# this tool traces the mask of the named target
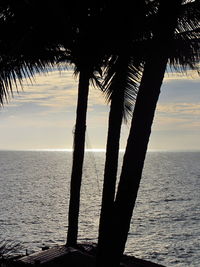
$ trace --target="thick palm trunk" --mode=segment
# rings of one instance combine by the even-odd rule
[[[112,226],[113,228],[110,247],[110,256],[114,266],[118,266],[120,260],[120,256],[123,254],[128,234],[133,210],[137,196],[145,158],[150,135],[151,133],[151,127],[153,120],[157,102],[160,93],[160,89],[164,75],[167,62],[167,58],[157,59],[147,63],[146,64],[136,103],[131,127],[126,150],[124,157],[122,170],[114,207],[115,213]]]
[[[86,67],[86,69],[81,70],[79,78],[78,97],[76,116],[76,121],[74,139],[74,146],[73,157],[72,170],[71,179],[70,198],[69,208],[68,221],[68,225],[67,246],[75,246],[77,242],[78,230],[78,221],[80,201],[80,192],[82,177],[82,171],[84,156],[85,140],[86,122],[87,106],[89,87],[89,72]]]
[[[112,214],[115,194],[116,180],[117,174],[118,160],[120,141],[120,136],[122,120],[123,112],[123,102],[124,96],[119,94],[114,96],[111,102],[110,114],[109,115],[109,124],[107,142],[106,155],[106,159],[104,173],[104,180],[103,191],[101,212],[99,230],[98,247],[97,258],[97,262],[96,266],[103,266],[105,258],[107,260],[107,256],[103,254],[110,251],[108,245],[107,247],[108,242],[107,241],[107,237],[112,226],[110,225]]]

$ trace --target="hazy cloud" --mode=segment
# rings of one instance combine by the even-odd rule
[[[72,70],[60,72],[56,71],[52,72],[47,75],[36,75],[35,79],[35,83],[31,84],[25,81],[23,84],[24,88],[22,92],[19,88],[19,94],[15,93],[15,97],[0,110],[0,138],[5,141],[0,148],[6,148],[14,146],[20,148],[26,147],[27,148],[72,147],[72,132],[75,122],[77,96],[78,80],[74,78]],[[200,114],[200,79],[193,74],[188,76],[183,76],[178,73],[170,73],[166,75],[161,91],[160,99],[157,107],[152,136],[153,143],[153,147],[159,147],[159,141],[163,146],[167,147],[167,141],[171,142],[175,135],[179,135],[182,142],[186,137],[186,133],[191,132],[187,135],[188,145],[191,135],[193,139],[191,143],[195,144],[195,140],[200,132],[200,122],[199,118]],[[101,148],[106,146],[107,130],[109,107],[102,92],[96,88],[91,87],[88,102],[87,127],[93,148],[97,147]],[[129,128],[125,126],[122,131],[122,147],[125,147]],[[193,133],[195,130],[196,133],[195,138]],[[172,142],[174,147],[176,143]],[[166,139],[166,143],[162,142]]]
[[[190,129],[191,131],[194,130],[199,130],[200,132],[200,125],[199,121],[200,113],[200,102],[195,104],[189,103],[176,103],[158,104],[157,108],[156,117],[154,125],[154,129],[158,130],[163,130],[170,129],[176,131],[182,129],[182,130],[186,130]]]

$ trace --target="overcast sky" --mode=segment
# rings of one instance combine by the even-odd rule
[[[57,71],[52,72],[47,75],[37,75],[32,86],[24,81],[24,92],[19,87],[19,94],[15,93],[13,98],[0,111],[0,149],[72,149],[73,129],[75,122],[75,116],[77,96],[77,80],[74,78],[72,70],[68,70],[61,73]],[[149,149],[170,150],[200,150],[200,79],[195,73],[189,72],[189,76],[184,76],[176,73],[166,74],[162,88],[160,98],[158,104],[150,141]],[[109,107],[102,93],[97,89],[91,88],[90,92],[87,125],[87,143],[86,148],[91,149],[104,149],[106,144],[107,126]],[[121,148],[125,148],[130,123],[122,128]]]

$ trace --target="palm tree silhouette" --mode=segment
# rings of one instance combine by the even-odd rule
[[[119,70],[115,74],[112,81],[109,85],[108,89],[111,94],[111,100],[109,117],[108,134],[107,138],[106,157],[104,171],[104,180],[101,210],[99,230],[98,247],[98,256],[97,261],[99,265],[102,259],[101,252],[103,250],[109,252],[107,245],[107,233],[111,226],[106,224],[110,222],[109,218],[112,216],[115,194],[116,183],[118,164],[118,160],[120,144],[120,136],[122,121],[124,116],[125,123],[128,119],[127,116],[131,113],[132,107],[134,103],[137,91],[137,86],[135,83],[137,70],[133,67],[130,57],[119,57],[118,62],[118,66]]]
[[[109,245],[108,240],[109,232],[112,227],[112,215],[114,206],[115,192],[117,174],[121,127],[123,118],[126,124],[129,115],[131,115],[133,105],[134,105],[137,93],[138,87],[138,83],[140,79],[140,72],[143,66],[139,63],[135,64],[132,59],[130,55],[127,58],[124,54],[122,57],[118,56],[117,61],[115,66],[114,64],[115,73],[112,78],[108,83],[108,87],[104,87],[104,90],[108,90],[108,97],[110,97],[110,107],[108,131],[106,153],[106,157],[104,171],[104,180],[102,200],[100,220],[98,241],[97,266],[103,266],[102,263],[108,260],[107,254],[109,254]],[[107,83],[107,81],[103,84]]]
[[[186,67],[196,69],[199,58],[199,36],[198,38],[199,28],[197,22],[199,18],[199,4],[197,1],[192,3],[185,3],[180,0],[174,1],[159,1],[159,4],[156,19],[152,33],[153,37],[150,44],[136,101],[132,120],[130,132],[124,157],[122,169],[114,206],[114,217],[112,221],[112,229],[110,229],[110,234],[107,238],[109,248],[110,246],[109,259],[107,257],[107,265],[101,266],[108,266],[111,262],[115,266],[119,266],[120,258],[124,250],[128,234],[133,210],[135,203],[140,182],[152,124],[158,98],[166,67],[168,61],[177,67],[180,66],[184,71]],[[184,45],[183,51],[178,45],[182,40]]]
[[[31,78],[37,72],[43,72],[53,67],[60,62],[66,62],[75,65],[75,73],[79,75],[77,115],[74,139],[74,146],[73,161],[71,183],[71,193],[68,219],[69,221],[67,245],[75,245],[77,240],[80,193],[83,160],[84,154],[85,132],[87,104],[89,85],[89,81],[93,79],[98,83],[98,79],[95,78],[94,72],[101,69],[95,61],[102,62],[102,57],[98,56],[98,60],[94,52],[94,42],[90,35],[92,32],[94,25],[88,27],[88,23],[98,21],[94,15],[95,9],[91,12],[87,3],[85,3],[79,13],[75,3],[66,6],[65,1],[60,0],[56,5],[51,1],[34,1],[30,0],[17,3],[14,1],[4,1],[0,7],[1,14],[1,21],[0,26],[4,34],[2,37],[3,42],[0,43],[0,50],[1,54],[0,63],[1,68],[0,75],[0,84],[1,88],[0,95],[0,100],[2,104],[9,96],[12,91],[13,83],[17,86],[17,81],[21,81],[25,78]],[[6,34],[9,30],[10,35]]]
[[[78,15],[76,4],[73,11],[74,11],[76,19],[76,37],[71,48],[71,55],[72,61],[75,66],[75,73],[79,75],[78,98],[77,102],[76,119],[74,137],[73,158],[70,191],[70,198],[68,219],[68,223],[67,246],[76,246],[78,234],[78,223],[80,200],[80,192],[82,180],[82,173],[84,157],[85,143],[86,120],[87,110],[87,105],[90,81],[97,85],[98,87],[102,88],[99,78],[101,79],[102,67],[107,59],[107,57],[104,51],[104,45],[100,46],[100,41],[98,35],[98,30],[100,26],[100,19],[102,15],[102,10],[99,5],[91,4],[90,1],[83,4],[83,9],[80,9]]]
[[[84,154],[87,103],[90,79],[100,86],[97,76],[95,72],[101,73],[101,67],[105,57],[100,52],[100,48],[98,54],[93,47],[97,46],[97,36],[99,24],[99,18],[102,9],[98,6],[91,5],[90,1],[84,3],[79,11],[75,3],[66,6],[65,1],[60,0],[57,5],[51,1],[44,1],[42,2],[29,0],[18,3],[11,1],[5,2],[1,7],[1,28],[5,30],[5,34],[2,39],[4,47],[0,47],[2,68],[0,73],[1,91],[1,102],[8,98],[10,89],[12,94],[13,81],[17,86],[17,80],[20,81],[25,77],[31,78],[36,72],[45,71],[47,68],[54,67],[54,63],[65,62],[75,65],[75,75],[79,74],[77,114],[74,138],[74,147],[71,184],[69,212],[68,221],[69,220],[67,242],[68,245],[75,245],[77,241],[78,227],[78,220],[80,196],[80,192]],[[6,35],[7,30],[11,30],[12,35]],[[41,7],[37,10],[39,3]]]
[[[106,67],[106,76],[104,80],[104,89],[111,101],[107,142],[105,167],[104,172],[104,180],[102,202],[100,219],[98,245],[97,262],[97,266],[103,266],[104,262],[107,262],[107,254],[109,254],[109,242],[107,242],[107,238],[112,227],[112,216],[114,204],[117,171],[118,165],[118,160],[120,136],[123,115],[126,123],[127,119],[127,116],[132,114],[132,110],[136,97],[143,67],[143,54],[138,52],[138,46],[142,51],[141,47],[143,43],[146,29],[146,9],[144,1],[139,1],[131,4],[131,6],[125,5],[123,11],[120,4],[118,12],[115,11],[116,17],[121,19],[119,28],[117,25],[118,33],[112,38],[117,40],[117,44],[113,52],[118,54],[114,55]],[[140,24],[137,28],[132,26],[139,20]],[[131,15],[129,13],[131,9]],[[112,20],[116,23],[116,20]]]

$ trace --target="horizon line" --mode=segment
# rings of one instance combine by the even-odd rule
[[[43,152],[73,152],[73,149],[65,148],[53,148],[37,149],[32,148],[28,149],[0,149],[0,151],[20,151],[24,152],[28,151]],[[149,152],[200,152],[200,149],[150,149],[150,148],[146,151]],[[95,148],[91,149],[85,149],[85,152],[106,152],[106,149],[102,148]],[[119,152],[125,152],[125,148],[121,149],[119,149]]]

